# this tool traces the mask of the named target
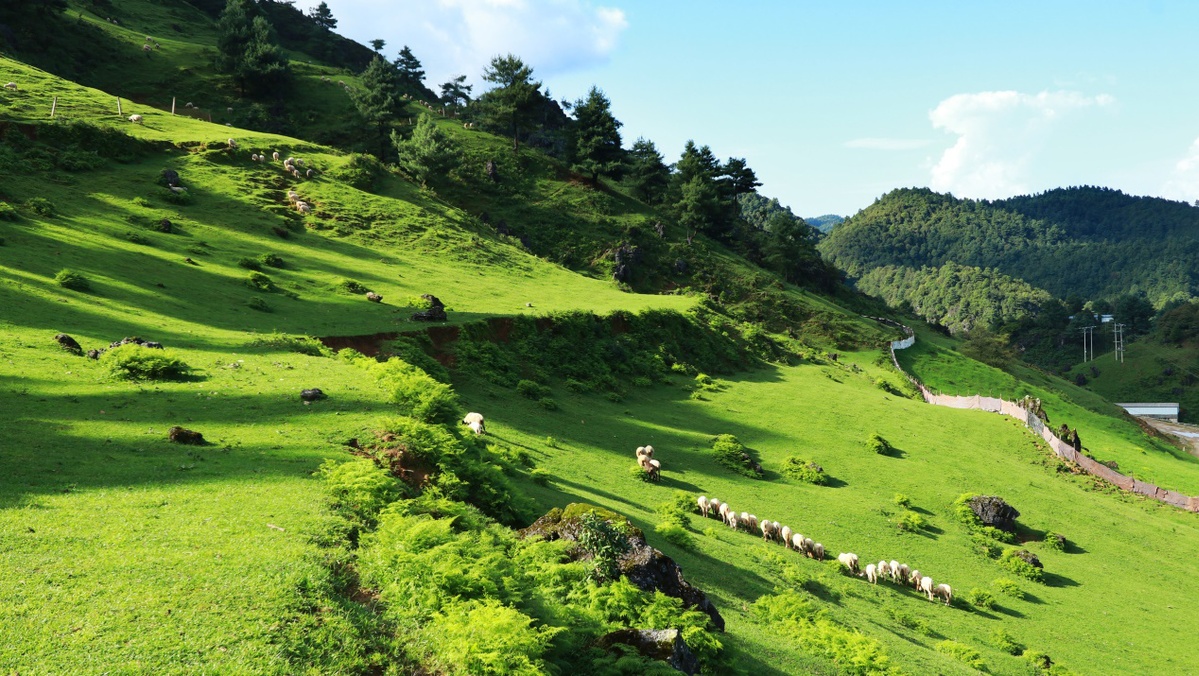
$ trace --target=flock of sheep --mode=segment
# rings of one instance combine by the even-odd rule
[[[728,503],[704,496],[698,496],[697,505],[700,514],[706,518],[713,514],[731,528],[752,532],[761,531],[764,542],[779,541],[786,548],[818,561],[824,559],[825,551],[824,546],[776,521],[758,519],[755,515],[733,510]],[[877,584],[879,579],[889,579],[899,585],[909,585],[926,594],[931,602],[940,597],[950,606],[952,598],[952,588],[947,584],[934,584],[933,579],[894,560],[868,564],[863,572],[860,567],[858,555],[852,553],[842,553],[836,559],[855,576],[864,577],[872,584]]]
[[[642,470],[647,473],[650,481],[655,482],[660,481],[661,475],[661,465],[660,461],[653,458],[654,450],[652,446],[644,446],[636,448],[636,455],[638,463]]]

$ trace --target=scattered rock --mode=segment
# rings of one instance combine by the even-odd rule
[[[301,391],[300,398],[303,400],[308,402],[321,400],[327,398],[327,396],[320,388],[314,388],[310,389],[305,389]]]
[[[661,221],[657,221],[653,227],[654,231],[660,239],[665,239],[665,226]]]
[[[377,303],[381,303],[383,299],[382,296],[374,292],[368,292],[365,294],[366,300]]]
[[[985,526],[991,526],[1010,533],[1015,533],[1015,519],[1021,515],[1016,509],[997,496],[975,496],[968,502],[974,513]]]
[[[1067,544],[1065,536],[1055,533],[1051,533],[1050,536],[1056,543],[1058,550],[1064,551]]]
[[[135,336],[133,337],[126,337],[110,344],[108,348],[114,348],[128,344],[136,344],[147,348],[156,349],[164,349],[161,343],[154,341],[146,341],[139,337]]]
[[[201,433],[178,426],[173,426],[168,431],[168,438],[171,442],[189,445],[203,445],[206,443]]]
[[[687,645],[677,629],[663,629],[659,630],[630,628],[614,631],[600,638],[598,642],[599,646],[606,649],[615,644],[624,644],[633,647],[642,655],[648,658],[666,662],[669,666],[690,676],[697,673],[699,669],[698,660]]]
[[[708,614],[716,631],[724,631],[725,621],[704,592],[686,581],[678,564],[669,557],[648,545],[643,533],[618,514],[587,504],[573,503],[564,510],[555,508],[521,532],[522,537],[539,536],[551,541],[560,539],[577,542],[582,530],[581,516],[591,510],[621,528],[629,539],[631,550],[620,559],[619,565],[622,575],[639,588],[646,592],[658,591],[681,600],[687,606]],[[575,560],[589,559],[589,554],[580,547],[575,547],[567,553]]]
[[[169,169],[164,169],[161,174],[161,178],[162,182],[169,187],[176,187],[180,186],[180,176],[175,170]]]
[[[55,335],[55,339],[63,350],[75,355],[82,355],[83,353],[82,349],[78,342],[70,336],[63,333]]]
[[[413,314],[411,318],[416,321],[447,321],[447,315],[443,303],[436,297],[430,294],[425,294],[420,297],[430,302],[430,308]]]
[[[1018,558],[1019,558],[1036,568],[1043,569],[1044,567],[1037,556],[1033,553],[1027,550],[1022,549],[1014,551],[1013,555]]]
[[[86,356],[91,359],[98,359],[105,350],[99,349],[91,349],[87,351]]]
[[[499,182],[498,170],[494,160],[487,160],[485,164],[485,171],[488,179],[494,182]]]

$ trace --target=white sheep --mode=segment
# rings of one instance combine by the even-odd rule
[[[909,579],[910,570],[908,564],[900,564],[897,575],[897,582],[902,585],[907,583]]]
[[[148,53],[149,52],[153,50],[153,47],[149,44],[144,44],[142,47],[143,51]]]
[[[934,592],[935,596],[944,598],[946,606],[951,605],[952,597],[952,590],[950,586],[944,583],[936,585]]]
[[[300,198],[297,192],[293,190],[288,190],[287,195],[289,202],[294,204]]]
[[[303,214],[308,214],[311,210],[311,206],[305,202],[299,200],[296,204],[298,211]]]
[[[738,519],[740,524],[744,527],[750,527],[750,513],[742,511],[739,515]]]
[[[717,498],[711,498],[709,502],[710,509],[712,513],[718,516],[721,503]]]
[[[5,89],[12,91],[18,91],[18,85],[14,82],[9,82],[4,85]]]
[[[868,564],[865,569],[866,580],[872,584],[877,584],[877,575],[876,568],[875,564]]]
[[[803,553],[807,556],[815,558],[814,551],[815,543],[812,539],[805,537],[803,544]]]
[[[133,114],[128,117],[129,122],[136,124],[143,124],[143,116],[139,114]]]
[[[660,481],[661,462],[655,459],[650,459],[648,463],[650,467],[649,471],[651,480],[654,481]]]
[[[912,570],[909,576],[908,581],[912,584],[913,588],[919,590],[921,581],[923,577],[919,570]]]
[[[787,526],[783,526],[780,531],[780,535],[784,544],[785,548],[790,549],[792,544],[792,540],[791,542],[793,532],[791,528]]]
[[[723,522],[727,523],[728,515],[731,510],[730,505],[726,502],[720,504],[718,510],[718,514],[722,521]]]
[[[838,556],[838,561],[848,569],[852,573],[856,575],[859,573],[859,559],[857,555],[852,553],[843,553]]]
[[[190,108],[188,109],[195,108],[195,107],[192,102],[188,102],[185,104],[185,108]]]
[[[652,458],[654,453],[654,449],[652,445],[648,445],[644,447],[645,453],[648,457]]]
[[[706,518],[708,515],[710,507],[710,503],[706,497],[701,495],[697,500],[697,505],[699,509],[702,516]]]
[[[734,530],[737,530],[739,526],[739,520],[738,515],[734,512],[730,512],[728,515],[728,520],[727,522],[728,526]]]
[[[469,412],[464,418],[462,423],[468,425],[475,435],[482,435],[486,433],[484,418],[482,414],[475,412]]]
[[[305,173],[305,177],[311,179],[314,175],[314,170],[310,169],[307,169]]]
[[[825,551],[824,547],[822,543],[814,543],[810,549],[812,557],[813,558],[819,561],[823,561],[824,557]]]
[[[930,601],[934,601],[934,583],[932,577],[923,577],[920,582],[920,590],[927,594]]]
[[[804,536],[798,533],[792,534],[792,539],[793,549],[798,552],[803,553],[804,549]]]
[[[878,563],[876,568],[879,574],[885,576],[889,576],[889,566],[885,560],[880,560]]]
[[[890,560],[888,567],[888,572],[893,581],[899,582],[899,577],[900,565],[897,560]]]
[[[257,162],[259,158],[259,157],[256,153],[252,153],[251,158],[252,161]]]
[[[760,529],[763,535],[763,541],[769,541],[772,537],[774,535],[775,529],[771,521],[767,520],[762,520],[760,523]]]
[[[635,449],[635,454],[639,462],[646,457],[645,448],[644,446],[640,446]]]
[[[274,161],[278,161],[280,157],[280,155],[278,151],[274,151],[272,154],[272,158]]]
[[[171,191],[177,193],[187,193],[187,188],[180,186],[168,186]]]
[[[758,531],[758,520],[755,514],[749,514],[746,524],[747,529],[751,531]]]

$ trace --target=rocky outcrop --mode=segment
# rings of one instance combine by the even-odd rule
[[[1043,564],[1035,554],[1025,549],[1015,550],[1012,555],[1024,561],[1034,567],[1040,569],[1044,568]]]
[[[162,349],[163,347],[161,343],[153,341],[147,341],[139,337],[136,336],[132,337],[126,337],[120,340],[112,342],[109,346],[109,349],[128,344],[136,344],[147,348],[156,349]]]
[[[178,426],[173,426],[168,431],[168,438],[171,442],[188,445],[204,445],[206,442],[201,433]]]
[[[321,400],[327,398],[327,396],[320,388],[314,388],[310,389],[305,389],[301,391],[300,398],[304,401],[309,402]]]
[[[630,548],[619,560],[619,573],[639,588],[647,592],[658,591],[681,600],[686,607],[696,609],[708,615],[715,630],[724,631],[725,621],[703,591],[686,581],[678,564],[660,551],[648,545],[643,532],[617,513],[587,504],[573,503],[564,510],[555,508],[521,532],[522,537],[542,537],[548,540],[563,540],[577,542],[583,530],[581,516],[588,512],[594,512],[620,529],[628,537]],[[567,553],[575,560],[589,560],[590,555],[577,545]]]
[[[444,304],[435,296],[428,294],[420,296],[430,303],[430,307],[426,310],[421,311],[413,314],[411,318],[416,321],[447,321],[447,315]]]
[[[984,526],[991,526],[1010,533],[1014,533],[1016,529],[1015,519],[1021,514],[1001,498],[996,496],[975,496],[969,500],[969,505],[974,514],[978,517]]]
[[[78,356],[83,354],[82,348],[78,342],[70,336],[61,332],[54,337],[55,340],[63,350],[70,353]]]
[[[599,646],[606,649],[615,644],[622,644],[630,646],[646,657],[665,662],[675,669],[689,676],[698,673],[699,667],[698,661],[677,629],[622,629],[610,633],[600,638],[598,642]]]

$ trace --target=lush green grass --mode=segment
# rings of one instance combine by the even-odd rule
[[[1094,393],[1039,371],[1017,365],[1011,367],[1020,377],[963,357],[952,349],[953,342],[930,331],[919,331],[916,346],[899,352],[900,364],[932,388],[947,394],[964,395],[979,394],[1015,400],[1027,395],[1040,398],[1054,429],[1064,423],[1077,429],[1085,450],[1099,461],[1116,461],[1121,473],[1190,495],[1199,495],[1199,460],[1164,439],[1149,436],[1118,407]]]
[[[1082,374],[1086,379],[1086,387],[1113,402],[1178,402],[1181,406],[1180,416],[1183,422],[1194,422],[1199,419],[1199,390],[1194,386],[1199,377],[1199,356],[1192,345],[1180,346],[1164,345],[1145,338],[1128,343],[1124,363],[1118,363],[1110,352],[1101,355],[1092,362],[1076,365],[1069,373],[1070,379]]]

